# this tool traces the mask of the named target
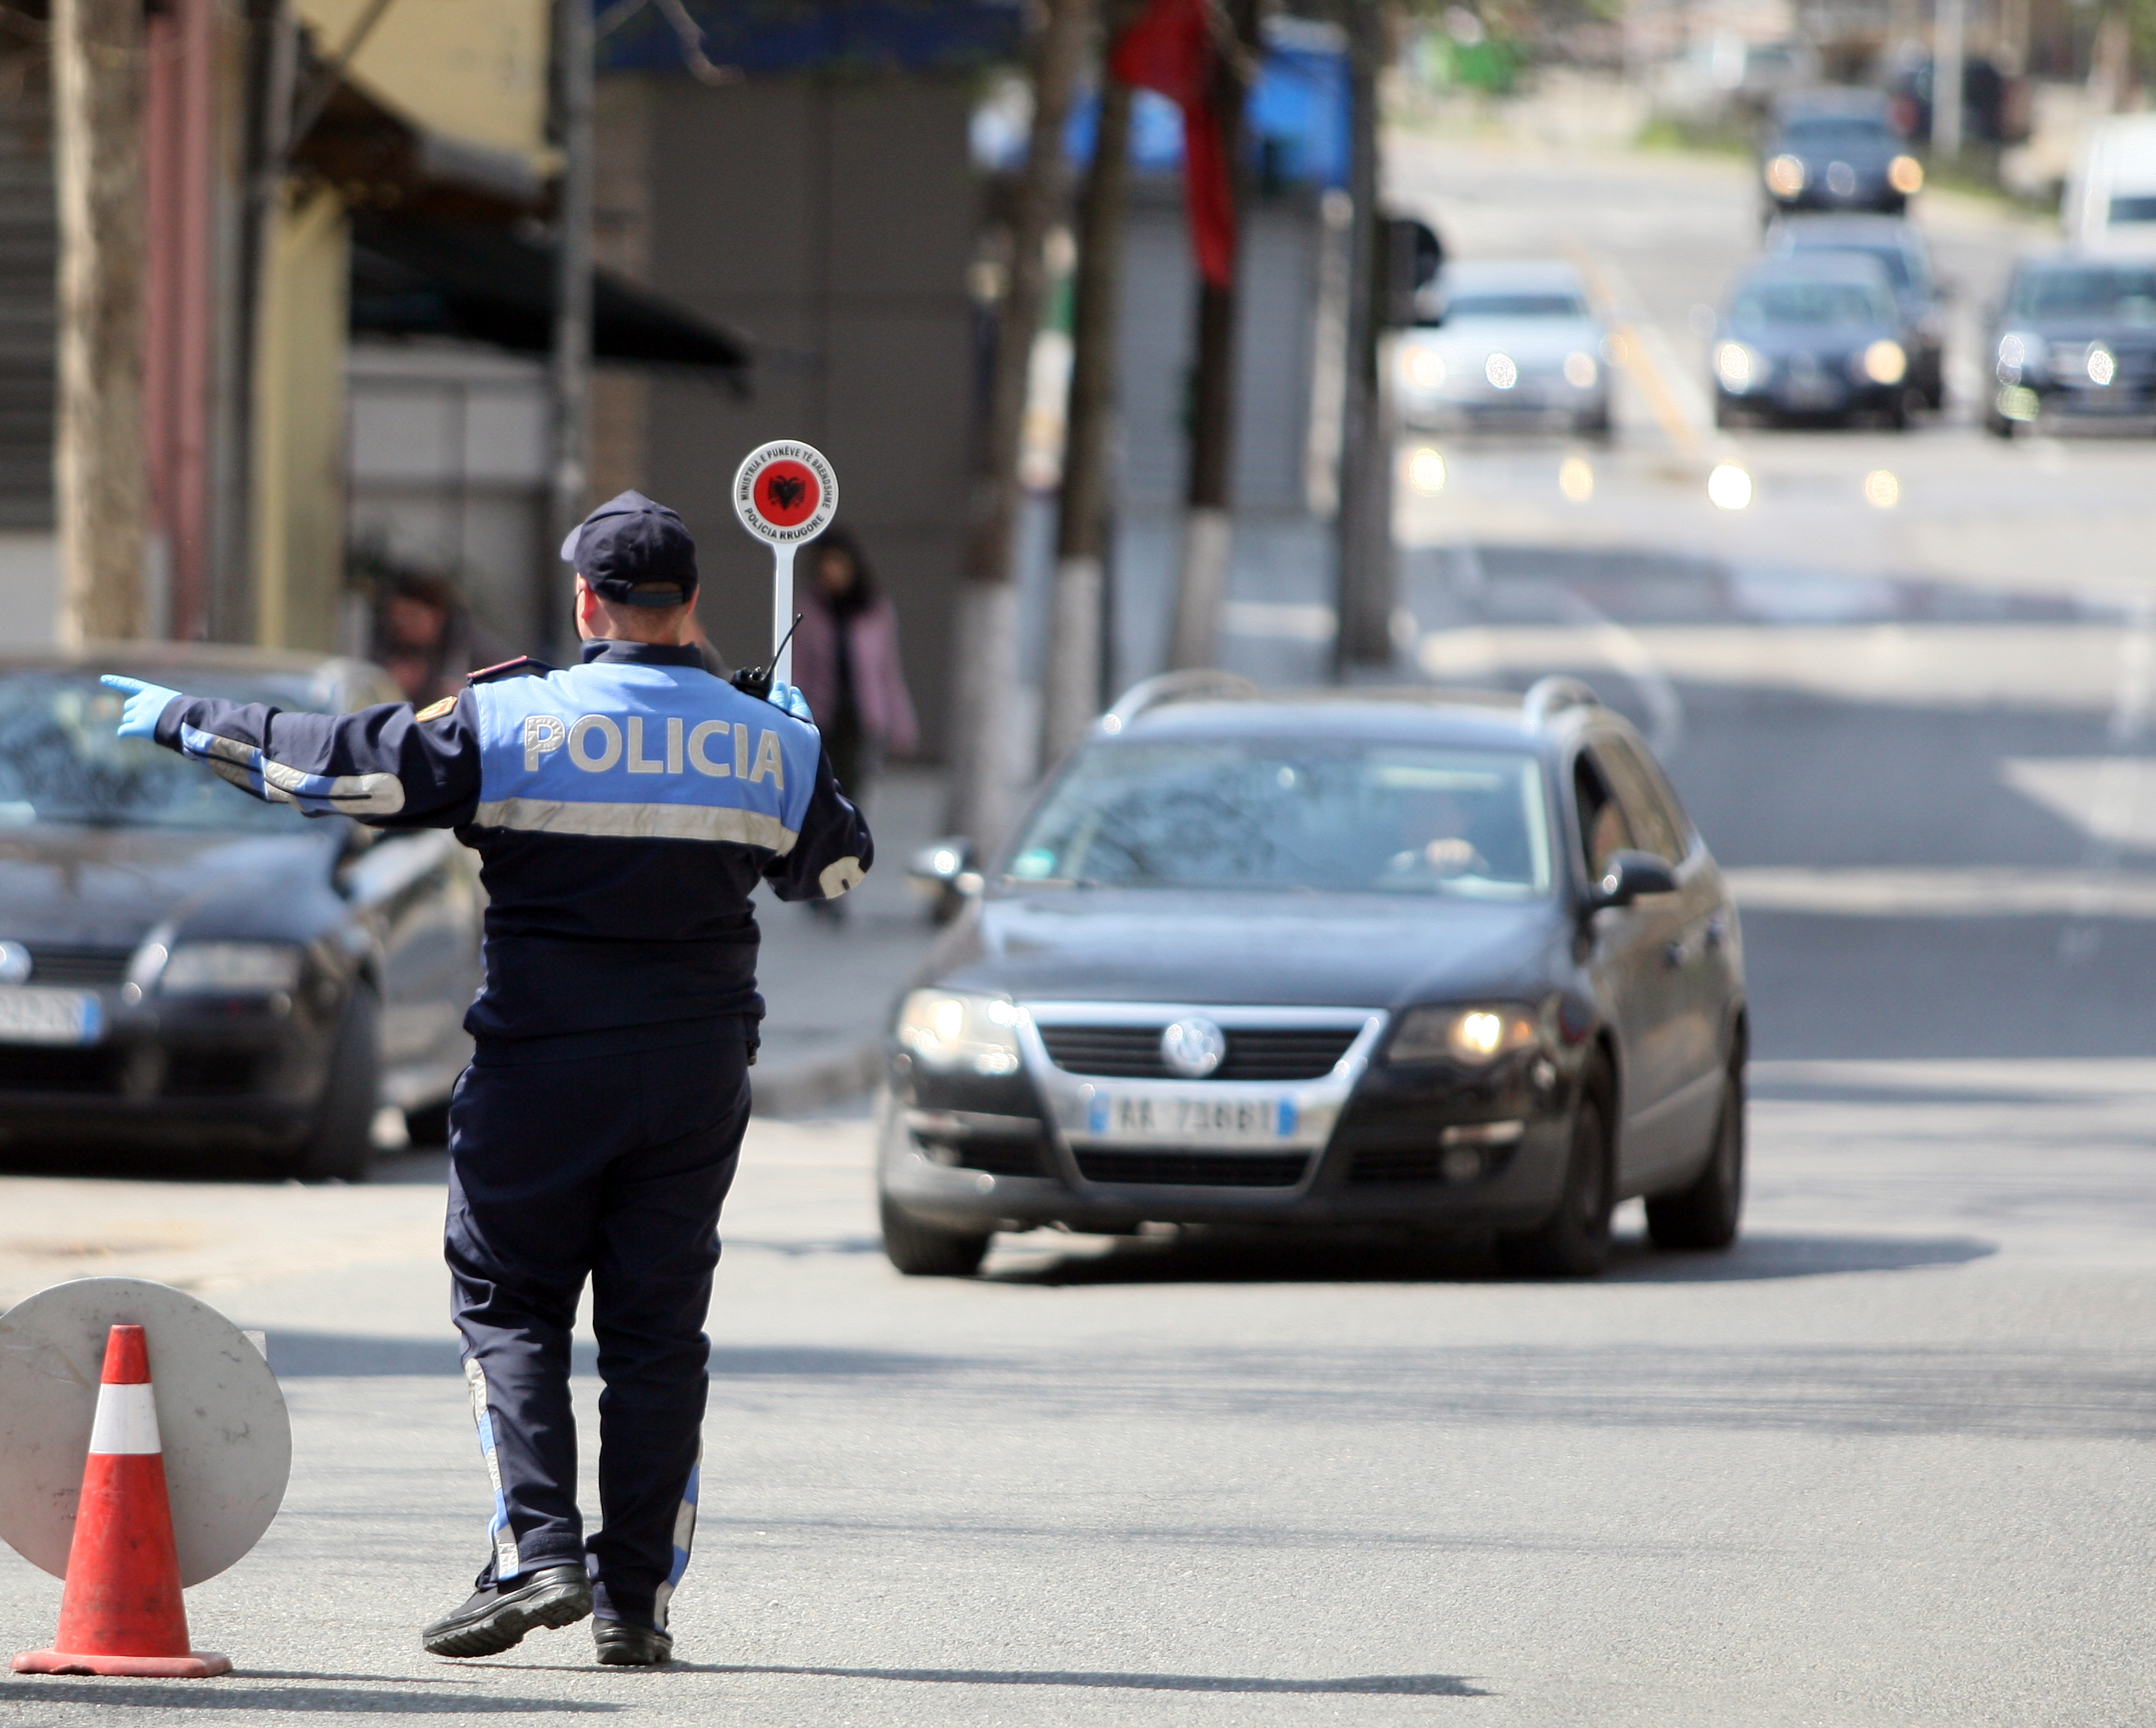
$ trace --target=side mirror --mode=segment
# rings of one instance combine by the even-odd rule
[[[1610,854],[1603,877],[1592,887],[1584,910],[1590,913],[1606,908],[1628,905],[1643,896],[1673,893],[1678,885],[1671,866],[1658,857],[1640,851],[1621,850]]]

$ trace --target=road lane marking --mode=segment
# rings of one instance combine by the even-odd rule
[[[1688,412],[1670,379],[1680,374],[1666,337],[1643,310],[1643,303],[1620,266],[1580,247],[1569,248],[1595,296],[1614,312],[1612,336],[1617,361],[1638,385],[1666,439],[1678,456],[1690,461],[1699,459],[1702,447],[1697,423],[1711,422],[1711,413]]]

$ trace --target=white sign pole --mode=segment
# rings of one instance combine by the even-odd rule
[[[793,573],[796,551],[829,526],[837,507],[837,483],[829,461],[811,445],[783,440],[766,444],[749,454],[737,469],[734,484],[735,506],[742,526],[752,536],[770,546],[773,553],[773,683],[791,684],[792,652],[790,636],[795,613]]]
[[[793,617],[793,571],[796,547],[793,542],[778,542],[773,547],[774,562],[773,634],[773,680],[775,685],[790,685],[793,649],[789,637]]]

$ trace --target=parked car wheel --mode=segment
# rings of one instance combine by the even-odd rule
[[[320,1099],[316,1124],[292,1164],[292,1172],[304,1180],[363,1181],[372,1157],[372,1126],[380,1088],[379,998],[372,984],[360,979],[352,987],[331,1055],[329,1074]]]
[[[1603,1271],[1609,1254],[1614,1199],[1609,1108],[1610,1087],[1605,1074],[1591,1073],[1574,1113],[1572,1141],[1563,1191],[1558,1208],[1546,1222],[1531,1231],[1498,1236],[1499,1256],[1508,1270],[1531,1276],[1589,1278]]]
[[[449,1100],[445,1099],[405,1111],[408,1134],[412,1146],[432,1149],[446,1147],[449,1143]]]
[[[884,1249],[893,1267],[906,1276],[970,1277],[977,1272],[988,1250],[992,1236],[953,1230],[921,1221],[884,1197],[879,1206]]]
[[[1645,1207],[1650,1237],[1657,1247],[1667,1249],[1720,1249],[1730,1246],[1738,1237],[1742,1208],[1745,1152],[1745,1084],[1742,1066],[1733,1064],[1726,1077],[1723,1100],[1717,1122],[1714,1149],[1705,1170],[1691,1187],[1676,1193],[1648,1197]]]

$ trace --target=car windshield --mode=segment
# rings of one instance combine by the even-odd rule
[[[1577,295],[1563,292],[1481,293],[1455,295],[1445,303],[1447,320],[1467,318],[1544,318],[1585,319],[1589,315],[1584,302]]]
[[[199,829],[261,829],[293,820],[290,809],[262,802],[194,762],[148,741],[116,736],[123,698],[88,674],[49,670],[0,672],[0,829],[59,824]],[[313,706],[305,679],[235,681],[189,676],[189,692],[304,710]]]
[[[1839,150],[1876,150],[1889,147],[1896,141],[1893,133],[1881,122],[1851,119],[1793,120],[1783,129],[1782,143],[1792,151],[1824,152]]]
[[[1729,320],[1738,331],[1756,331],[1782,326],[1868,326],[1890,321],[1892,314],[1877,291],[1861,282],[1799,278],[1753,284],[1738,293],[1732,304]]]
[[[2016,283],[2009,309],[2015,318],[2032,321],[2078,318],[2093,318],[2142,326],[2156,324],[2156,268],[2127,266],[2083,266],[2027,272]]]
[[[1542,774],[1532,755],[1395,744],[1256,741],[1108,743],[1083,752],[1055,788],[1014,849],[1008,874],[1020,881],[1100,886],[1324,890],[1522,901],[1550,891],[1551,855]]]

